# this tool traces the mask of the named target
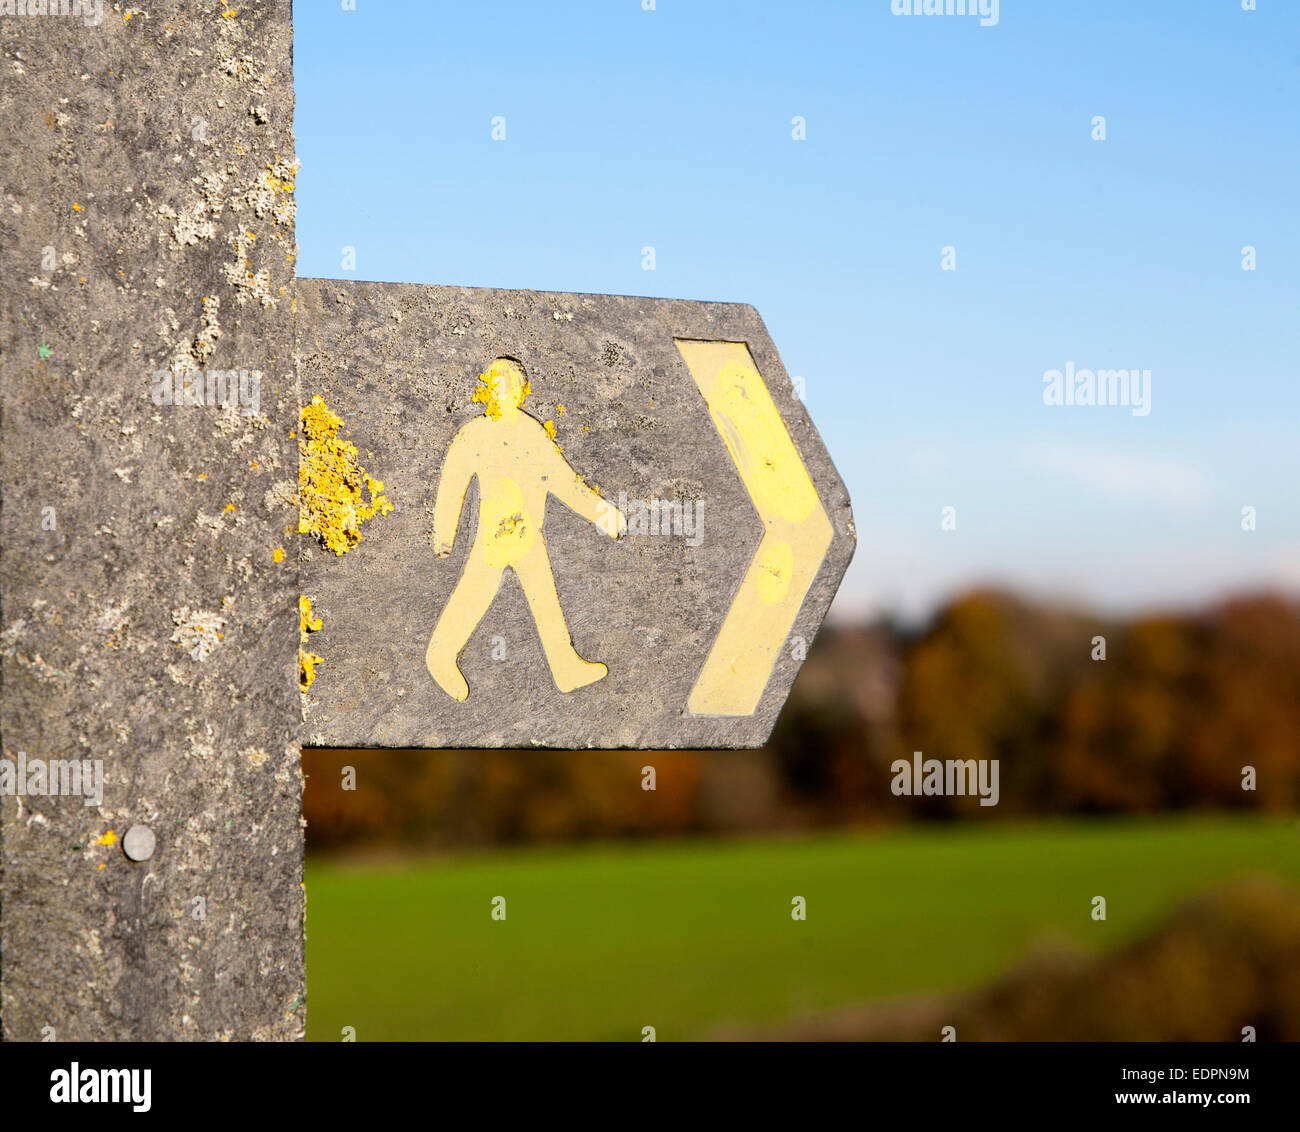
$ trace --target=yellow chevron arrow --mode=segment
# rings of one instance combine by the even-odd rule
[[[744,716],[756,710],[781,649],[832,540],[833,529],[811,479],[744,342],[674,340],[708,406],[710,415],[732,458],[766,530],[688,700],[688,712],[698,715]]]

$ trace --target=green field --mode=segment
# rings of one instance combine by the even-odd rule
[[[382,865],[312,860],[307,869],[308,1038],[337,1042],[344,1026],[355,1027],[357,1040],[640,1040],[642,1026],[655,1025],[659,1041],[707,1036],[720,1027],[769,1025],[899,993],[964,989],[995,978],[1038,940],[1067,937],[1086,947],[1110,947],[1153,925],[1177,900],[1236,874],[1268,871],[1300,882],[1300,838],[1295,821],[1202,819],[906,829],[873,835],[521,851]],[[1108,899],[1106,923],[1089,918],[1095,895]],[[807,899],[807,921],[791,920],[794,896]],[[506,920],[491,919],[491,901],[505,896]]]

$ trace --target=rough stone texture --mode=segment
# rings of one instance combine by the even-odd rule
[[[97,809],[73,797],[3,799],[0,1007],[5,1038],[77,1040],[294,1038],[304,1021],[302,849],[296,658],[298,636],[291,505],[268,490],[296,480],[296,379],[292,368],[295,232],[287,165],[293,156],[290,4],[242,0],[236,5],[158,2],[132,9],[105,4],[102,27],[63,17],[0,17],[0,124],[5,155],[0,220],[4,282],[2,400],[3,752],[6,757],[103,759],[106,795]],[[153,371],[196,367],[261,370],[260,418],[212,407],[154,405]],[[157,832],[157,852],[137,865],[106,839],[140,821]],[[43,529],[44,508],[53,508],[57,529]],[[283,565],[272,562],[275,546],[291,548]]]
[[[307,646],[324,658],[308,696],[306,743],[340,747],[750,747],[765,742],[800,665],[798,648],[785,647],[753,716],[728,718],[687,715],[686,701],[764,529],[673,337],[746,342],[830,516],[835,536],[787,641],[811,643],[852,554],[855,539],[847,494],[755,310],[749,306],[624,297],[301,279],[298,368],[304,400],[318,394],[340,415],[367,471],[382,482],[395,511],[364,524],[362,542],[340,558],[316,545],[304,567],[305,590],[324,625]],[[556,438],[572,467],[614,503],[618,498],[703,500],[704,538],[696,548],[680,537],[608,538],[552,497],[546,515],[546,541],[572,639],[582,656],[609,664],[608,677],[566,695],[556,691],[519,583],[510,574],[460,657],[471,695],[459,704],[433,683],[423,657],[433,625],[464,565],[476,524],[477,486],[470,487],[453,555],[439,560],[433,552],[433,509],[441,463],[456,428],[483,410],[471,401],[478,375],[499,355],[518,357],[527,368],[532,390],[524,409],[557,427]]]

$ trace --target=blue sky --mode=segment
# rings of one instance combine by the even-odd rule
[[[638,294],[754,303],[764,318],[852,494],[860,545],[835,610],[922,616],[960,589],[986,581],[1109,610],[1201,604],[1225,592],[1271,585],[1300,591],[1300,278],[1300,2],[1267,0],[1244,12],[1240,0],[1001,0],[995,27],[964,16],[894,16],[889,1],[776,3],[765,0],[593,0],[475,3],[404,0],[301,0],[294,6],[299,274],[396,281]],[[1044,405],[1043,373],[1075,367],[1151,370],[1151,409]],[[941,530],[942,507],[956,508],[957,530]],[[1242,271],[1243,246],[1256,247],[1257,270]],[[1257,530],[1242,531],[1242,507],[1255,507]],[[493,117],[505,116],[506,140],[491,139]],[[1106,117],[1106,141],[1092,140],[1095,115]],[[355,271],[342,270],[342,247],[355,247]],[[956,271],[941,270],[943,248],[955,248]],[[655,270],[642,270],[644,246],[655,247]],[[806,120],[806,140],[791,138],[796,115]]]

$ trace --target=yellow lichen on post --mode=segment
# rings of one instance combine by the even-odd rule
[[[315,679],[315,666],[324,662],[322,657],[301,647],[308,639],[308,633],[321,629],[322,621],[319,617],[313,618],[310,598],[301,595],[299,600],[300,622],[300,647],[299,652],[300,674],[300,689],[305,691]]]
[[[355,445],[337,436],[343,419],[329,409],[322,397],[316,395],[301,413],[304,434],[299,438],[299,471],[300,533],[313,535],[337,555],[343,555],[361,540],[360,523],[377,516],[390,513],[394,507],[383,495],[384,483],[368,475],[358,462],[358,451]],[[370,500],[363,498],[363,487]]]

